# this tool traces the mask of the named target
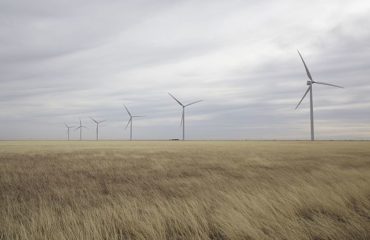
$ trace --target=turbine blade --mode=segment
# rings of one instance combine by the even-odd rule
[[[307,75],[311,81],[313,81],[312,78],[312,77],[308,68],[300,52],[298,51],[300,50],[297,50],[302,61],[304,65]]]
[[[131,116],[134,117],[145,117],[145,116],[133,115],[135,116]]]
[[[179,105],[184,106],[183,104],[170,93],[168,93]]]
[[[132,117],[132,115],[126,106],[125,104],[124,106],[125,108],[130,117]]]
[[[313,85],[310,85],[303,96],[299,103],[297,105],[295,109],[297,109],[307,94],[310,90],[312,86]]]
[[[200,100],[193,102],[186,105],[185,106],[185,107],[198,103],[203,101],[204,100]]]
[[[103,122],[106,122],[106,120],[102,120],[98,122],[99,124]]]
[[[98,123],[94,118],[90,117],[89,117],[93,122]]]
[[[321,82],[315,82],[317,81],[313,82],[318,84],[330,86],[340,88],[344,88],[344,87],[332,84]]]
[[[126,130],[132,120],[132,117],[131,117],[128,122],[125,128]]]

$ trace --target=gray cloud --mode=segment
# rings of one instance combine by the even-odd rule
[[[89,116],[108,120],[102,129],[101,136],[106,139],[127,139],[129,133],[123,129],[128,118],[123,109],[123,104],[127,104],[133,112],[148,116],[135,122],[135,137],[142,139],[165,139],[179,137],[180,109],[166,93],[171,92],[186,102],[199,99],[206,100],[189,108],[187,114],[188,137],[194,139],[307,139],[309,135],[308,100],[304,101],[300,109],[293,109],[305,91],[307,78],[296,51],[297,47],[301,50],[315,79],[345,86],[342,90],[317,85],[314,90],[317,137],[324,139],[370,139],[370,94],[369,69],[370,55],[370,3],[363,1],[295,1],[291,0],[271,1],[100,1],[53,1],[39,0],[30,2],[5,0],[0,2],[0,139],[63,139],[65,135],[64,122],[76,124],[80,117],[89,127],[85,137],[93,140],[94,132]]]

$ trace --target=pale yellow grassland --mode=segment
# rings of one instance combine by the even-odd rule
[[[60,240],[129,239],[285,239],[293,240],[308,239],[316,240],[323,239],[370,239],[370,142],[252,142],[246,141],[224,142],[122,142],[114,141],[92,142],[2,141],[0,145],[0,239]]]

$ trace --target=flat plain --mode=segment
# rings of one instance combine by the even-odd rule
[[[250,240],[277,239],[313,239],[370,239],[370,142],[334,141],[305,142],[301,141],[191,141],[185,142],[153,141],[97,141],[1,141],[0,146],[0,240],[29,239],[67,240],[122,239],[244,239]]]

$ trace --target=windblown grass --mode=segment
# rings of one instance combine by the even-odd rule
[[[296,239],[370,239],[370,142],[152,142],[0,142],[0,239],[60,240],[129,239]]]

